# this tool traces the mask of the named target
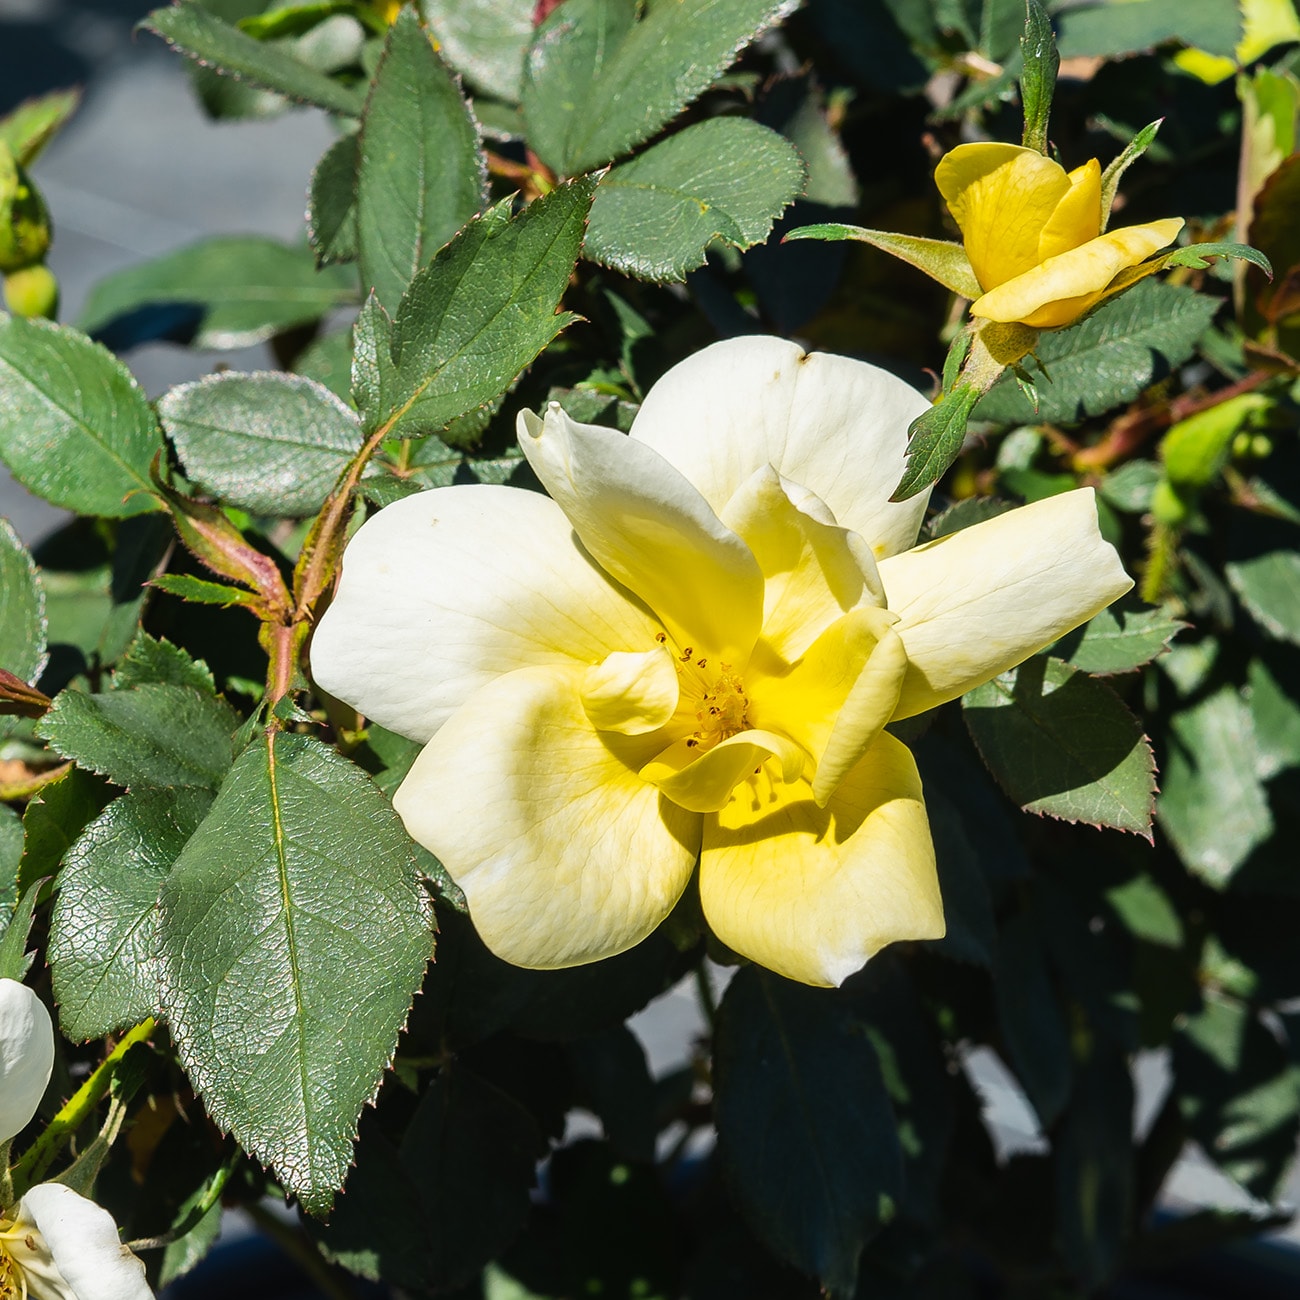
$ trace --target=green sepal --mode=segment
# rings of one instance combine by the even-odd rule
[[[1106,231],[1112,206],[1121,178],[1130,165],[1138,159],[1152,144],[1164,119],[1160,118],[1140,130],[1125,148],[1104,170],[1101,179],[1101,231]]]
[[[1027,0],[1025,29],[1020,42],[1024,65],[1021,77],[1021,94],[1024,116],[1023,146],[1048,155],[1048,127],[1060,59],[1049,17],[1038,0]]]
[[[163,574],[150,580],[150,585],[188,602],[223,606],[244,605],[257,609],[263,603],[256,593],[231,586],[212,582],[186,574]]]
[[[1196,269],[1204,269],[1210,264],[1208,259],[1215,257],[1229,257],[1247,261],[1263,270],[1271,281],[1273,274],[1273,268],[1268,258],[1260,251],[1249,245],[1233,242],[1210,242],[1185,246],[1159,257],[1162,269],[1171,266],[1184,266]]]
[[[972,269],[964,247],[958,243],[870,229],[835,223],[825,223],[797,228],[784,236],[783,242],[800,239],[811,239],[831,241],[852,240],[868,243],[912,265],[960,296],[972,299],[980,297],[983,291]]]
[[[896,502],[905,501],[934,484],[954,461],[961,450],[970,413],[981,394],[976,386],[963,382],[911,423],[908,432],[907,464],[903,477],[890,500]]]

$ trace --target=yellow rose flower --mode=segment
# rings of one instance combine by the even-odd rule
[[[888,942],[941,937],[945,927],[920,779],[910,751],[884,727],[951,699],[1025,659],[1131,587],[1113,549],[1100,538],[1091,489],[1062,494],[912,550],[927,498],[889,501],[903,467],[907,428],[927,399],[882,369],[766,337],[717,343],[674,368],[650,391],[629,435],[572,422],[558,406],[519,416],[519,443],[550,496],[489,484],[444,487],[401,500],[367,521],[347,548],[338,594],[315,634],[311,660],[318,685],[383,725],[426,744],[393,801],[413,837],[436,854],[465,893],[475,926],[494,953],[523,967],[556,968],[597,960],[634,946],[668,916],[699,862],[700,897],[709,926],[732,949],[793,980],[837,985]]]
[[[1004,143],[961,144],[943,157],[935,171],[935,181],[961,231],[972,270],[983,293],[971,305],[971,315],[1002,323],[1018,323],[1041,329],[1067,326],[1105,298],[1160,268],[1158,262],[1143,270],[1142,262],[1174,241],[1184,221],[1172,218],[1103,233],[1102,173],[1095,159],[1069,172],[1035,150]]]

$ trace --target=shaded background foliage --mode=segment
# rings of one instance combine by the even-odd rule
[[[1156,144],[1124,180],[1124,222],[1185,215],[1196,239],[1249,237],[1273,260],[1275,280],[1218,266],[1145,283],[1039,347],[1037,412],[1009,379],[983,398],[960,458],[936,490],[930,536],[970,525],[1000,507],[1088,484],[1142,594],[957,703],[900,728],[922,767],[950,926],[944,941],[893,947],[837,991],[807,990],[752,967],[736,970],[717,1005],[706,960],[733,962],[706,934],[692,894],[643,946],[597,967],[542,974],[509,968],[483,950],[439,864],[408,841],[385,804],[417,748],[314,697],[299,670],[302,630],[325,593],[347,512],[450,481],[529,482],[511,436],[515,410],[557,398],[577,418],[626,428],[646,389],[676,360],[718,337],[762,330],[879,362],[927,389],[959,314],[945,291],[869,247],[777,242],[781,231],[825,219],[946,238],[933,162],[962,138],[1018,139],[1019,0],[813,0],[796,10],[759,0],[659,3],[569,0],[536,31],[532,0],[429,0],[395,18],[382,4],[186,0],[149,20],[187,56],[195,92],[217,118],[266,118],[301,102],[332,114],[339,134],[314,171],[304,242],[228,233],[102,280],[72,327],[0,322],[0,456],[25,486],[82,517],[29,555],[12,531],[0,531],[0,657],[37,717],[1,716],[0,897],[10,921],[3,960],[20,960],[28,925],[68,1040],[48,1112],[103,1054],[101,1039],[157,1013],[153,1050],[119,1083],[134,1122],[97,1184],[130,1238],[169,1237],[149,1258],[159,1281],[192,1268],[215,1240],[221,1209],[285,1191],[307,1212],[293,1238],[340,1287],[351,1275],[455,1297],[1092,1295],[1282,1221],[1281,1192],[1300,1130],[1294,841],[1300,761],[1300,478],[1297,473],[1295,45],[1276,47],[1254,73],[1209,84],[1189,70],[1188,46],[1227,57],[1242,36],[1236,7],[1208,0],[1052,5],[1063,60],[1050,138],[1066,165],[1112,156],[1148,121],[1165,119]],[[218,350],[269,342],[278,370],[206,378],[149,400],[128,372],[134,349],[157,339]],[[690,976],[698,979],[709,1029],[682,1070],[656,1079],[626,1018]],[[1236,1207],[1171,1218],[1162,1208],[1172,1168],[1193,1149],[1243,1191]],[[1027,1101],[1035,1140],[1012,1153],[984,1113],[970,1064],[993,1053]],[[283,930],[315,908],[355,927],[355,946],[320,937],[290,963]],[[312,1007],[291,1064],[264,1063],[283,995]],[[598,76],[586,42],[601,21],[629,43]],[[1164,1082],[1135,1122],[1135,1060],[1162,1062]],[[279,878],[256,844],[278,830],[300,847]],[[237,1025],[215,1013],[214,971],[242,1000]],[[369,439],[375,452],[341,497],[337,486]],[[596,1117],[587,1137],[563,1141],[575,1110]],[[491,309],[509,296],[519,322],[499,330]],[[454,370],[467,339],[492,361]],[[602,97],[631,79],[638,92],[613,110]]]

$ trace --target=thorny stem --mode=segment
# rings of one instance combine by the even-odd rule
[[[1072,458],[1075,470],[1104,470],[1134,454],[1147,439],[1193,415],[1212,408],[1230,399],[1258,388],[1274,377],[1270,371],[1256,370],[1234,383],[1209,395],[1196,396],[1188,394],[1168,403],[1128,413],[1113,421],[1107,434],[1096,445],[1078,450]]]
[[[122,1037],[112,1051],[59,1111],[44,1131],[12,1169],[14,1184],[20,1195],[43,1175],[60,1149],[80,1127],[109,1089],[121,1061],[134,1045],[148,1040],[157,1025],[153,1017],[148,1017]]]

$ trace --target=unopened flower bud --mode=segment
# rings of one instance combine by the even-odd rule
[[[51,243],[51,228],[48,211],[41,195],[7,146],[0,141],[0,272],[8,273],[25,268],[43,259]]]
[[[56,314],[59,297],[58,282],[50,270],[44,264],[35,264],[9,273],[3,277],[5,303],[12,314],[28,318],[39,317],[53,318]]]

